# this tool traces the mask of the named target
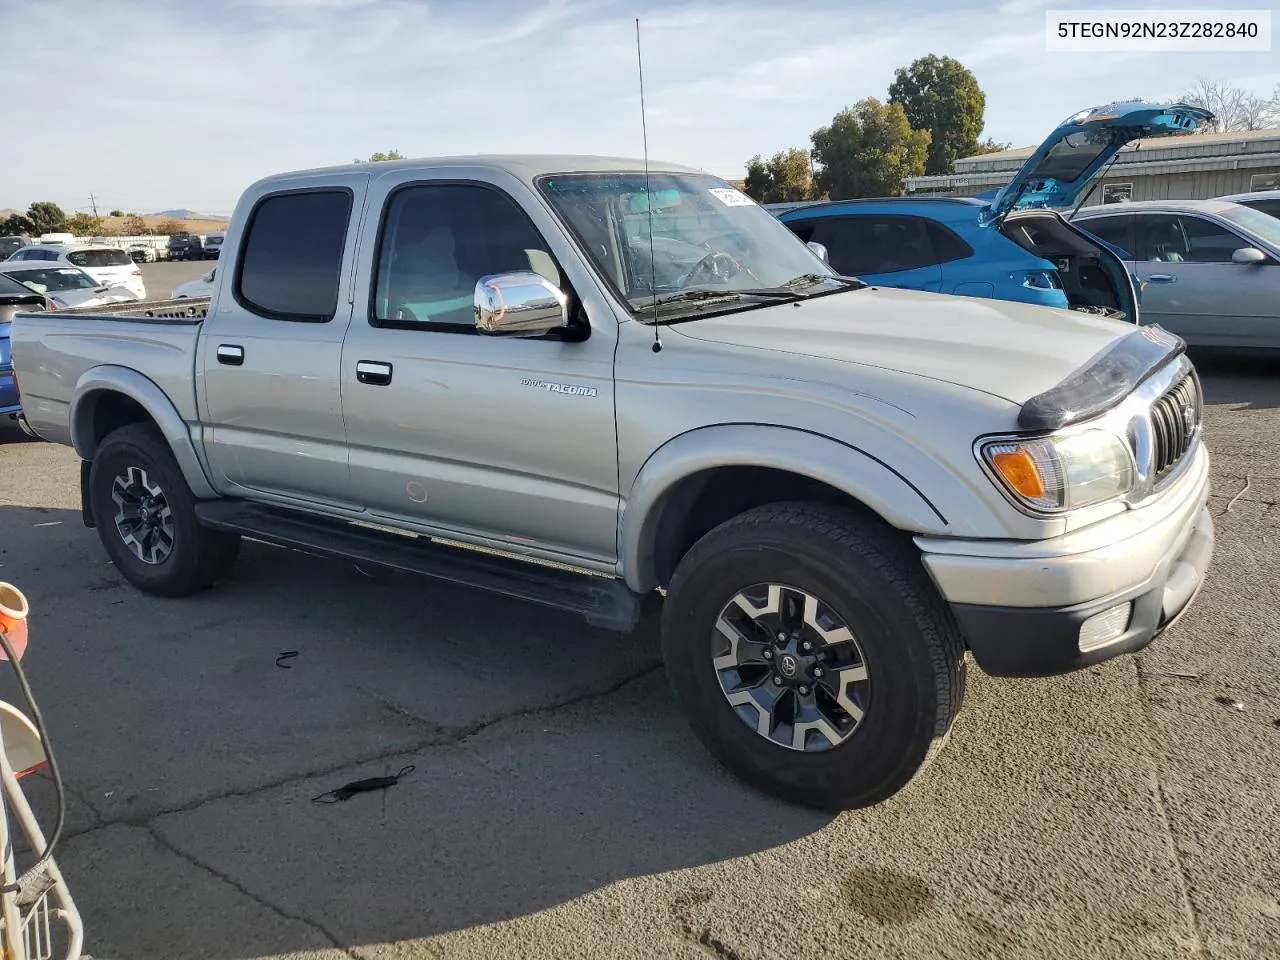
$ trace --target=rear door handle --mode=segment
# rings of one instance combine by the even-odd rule
[[[1176,276],[1165,274],[1154,274],[1145,279],[1149,282],[1160,283],[1168,283],[1176,281]]]
[[[245,356],[243,347],[238,345],[226,344],[221,344],[217,346],[216,354],[218,362],[225,365],[238,366],[243,365]]]
[[[392,364],[384,362],[368,361],[358,361],[356,365],[356,377],[359,382],[370,385],[390,385],[392,378]]]

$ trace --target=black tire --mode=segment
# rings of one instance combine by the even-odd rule
[[[766,505],[732,518],[702,537],[681,560],[669,584],[663,612],[662,646],[669,680],[698,737],[731,772],[763,791],[797,804],[827,810],[851,809],[879,803],[905,787],[945,744],[965,690],[964,644],[954,620],[908,542],[877,519],[848,509],[812,503],[797,502]],[[852,632],[868,677],[866,712],[838,746],[827,736],[820,750],[792,749],[753,729],[728,699],[712,659],[719,617],[736,595],[758,584],[778,583],[814,596]],[[774,669],[767,682],[781,685],[782,654],[770,652]]]
[[[240,536],[206,528],[198,524],[194,509],[196,501],[166,441],[154,425],[137,423],[124,426],[110,433],[99,446],[91,463],[89,483],[90,510],[104,548],[125,579],[145,593],[167,597],[181,597],[206,589],[227,574],[238,558]],[[151,563],[134,553],[117,522],[117,504],[113,497],[118,478],[137,480],[141,477],[144,472],[148,485],[159,489],[172,518],[168,552],[158,561],[153,553]]]

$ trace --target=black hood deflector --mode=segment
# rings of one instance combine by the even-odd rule
[[[1018,423],[1021,428],[1029,430],[1056,430],[1100,415],[1118,404],[1135,389],[1172,359],[1186,351],[1186,341],[1156,325],[1140,327],[1114,343],[1056,386],[1030,399],[1021,407]]]

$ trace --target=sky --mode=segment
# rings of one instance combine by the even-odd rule
[[[1059,122],[1084,107],[1121,99],[1176,98],[1198,75],[1226,80],[1267,95],[1280,81],[1280,41],[1267,53],[1046,53],[1044,9],[1133,9],[1143,0],[688,0],[255,0],[44,0],[0,3],[0,39],[6,51],[0,78],[0,206],[24,209],[34,200],[53,200],[69,212],[89,209],[92,192],[100,210],[230,212],[244,186],[269,173],[342,163],[390,148],[411,156],[514,152],[609,154],[638,157],[642,150],[634,19],[640,18],[650,156],[738,179],[751,156],[808,144],[811,132],[866,95],[885,99],[895,69],[929,53],[953,56],[974,72],[987,98],[984,135],[1019,146],[1037,143]],[[1221,1],[1146,0],[1147,8],[1220,8]],[[1260,0],[1231,0],[1232,9],[1274,9]]]

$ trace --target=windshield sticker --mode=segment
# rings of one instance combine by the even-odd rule
[[[740,191],[733,188],[709,188],[708,192],[721,202],[727,206],[737,206],[754,205],[755,201]]]

